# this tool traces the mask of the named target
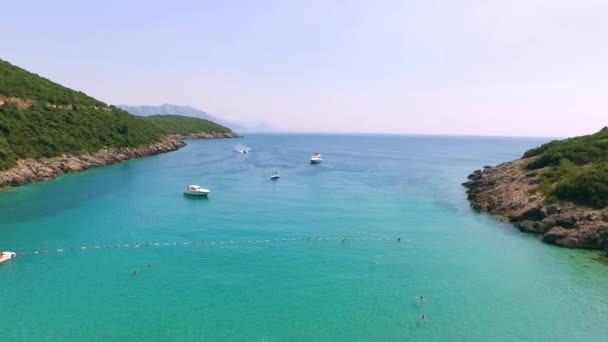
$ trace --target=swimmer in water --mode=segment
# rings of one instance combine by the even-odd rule
[[[150,263],[148,263],[147,266],[150,267],[153,265]]]
[[[133,272],[133,275],[137,275],[138,273],[137,269],[136,271],[135,269]]]
[[[416,297],[416,299],[417,301],[422,303],[424,301],[424,297],[422,296],[418,296],[420,297]]]
[[[420,320],[425,320],[426,318],[426,317],[423,313],[420,317]]]
[[[397,242],[401,242],[401,238],[399,237],[397,240]]]

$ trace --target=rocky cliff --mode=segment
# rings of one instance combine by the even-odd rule
[[[182,141],[185,139],[197,139],[230,138],[238,137],[238,134],[232,132],[228,133],[202,133],[185,136],[174,135],[166,137],[160,142],[144,146],[123,148],[117,149],[111,148],[102,149],[91,155],[86,155],[76,156],[67,154],[59,157],[35,159],[22,159],[17,162],[17,166],[5,171],[0,171],[0,189],[22,185],[28,183],[50,179],[67,173],[84,170],[93,167],[109,165],[131,159],[159,154],[176,150],[187,145]]]
[[[525,232],[541,234],[544,242],[566,247],[601,249],[608,254],[608,209],[597,209],[585,207],[566,201],[561,201],[546,205],[544,196],[536,191],[535,186],[539,181],[533,173],[528,173],[524,167],[529,160],[522,159],[474,171],[463,185],[467,188],[468,198],[473,209],[490,212],[498,215],[500,219],[513,223],[515,227]]]

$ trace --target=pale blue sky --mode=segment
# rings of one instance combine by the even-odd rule
[[[566,136],[594,132],[608,123],[608,1],[585,0],[335,1],[64,1],[35,1],[21,0],[2,3],[0,58],[113,104],[152,105],[167,103],[191,105],[234,121],[266,121],[284,129],[297,131]]]

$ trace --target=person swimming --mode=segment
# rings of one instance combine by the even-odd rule
[[[423,313],[420,317],[420,320],[425,320],[426,318],[426,317]]]
[[[152,267],[152,264],[150,263],[147,264],[148,267]]]
[[[397,242],[401,242],[401,238],[399,237],[397,240]]]
[[[422,303],[424,301],[424,297],[422,296],[418,296],[420,297],[416,297],[416,299],[417,301]]]
[[[138,274],[138,270],[134,270],[133,273],[133,275],[137,275]]]

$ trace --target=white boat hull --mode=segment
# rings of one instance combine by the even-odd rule
[[[193,191],[186,191],[185,190],[184,195],[195,196],[206,196],[210,193],[209,192]]]
[[[13,259],[16,255],[16,253],[8,251],[4,251],[6,252],[2,252],[2,254],[0,257],[0,263]]]
[[[322,159],[311,159],[311,164],[315,164],[323,162],[322,161]]]

